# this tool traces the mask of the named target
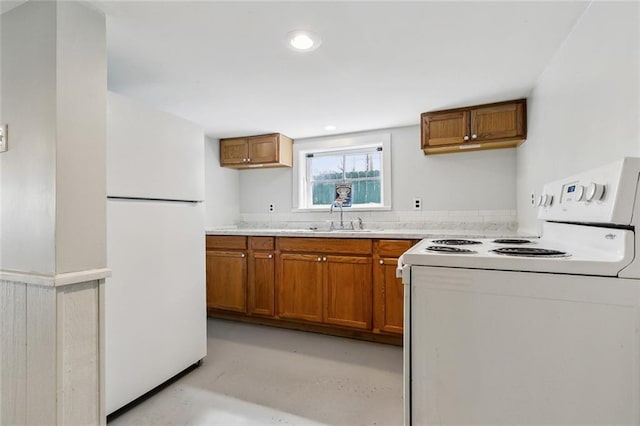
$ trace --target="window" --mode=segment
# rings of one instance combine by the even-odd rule
[[[336,184],[347,184],[351,186],[351,210],[369,210],[390,209],[390,134],[368,135],[337,139],[318,140],[294,144],[295,159],[294,164],[294,199],[294,210],[328,210],[336,197]]]

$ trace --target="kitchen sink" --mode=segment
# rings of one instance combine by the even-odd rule
[[[372,232],[372,230],[368,229],[287,229],[282,232],[297,233],[361,233]]]

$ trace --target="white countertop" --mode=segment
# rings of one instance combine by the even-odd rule
[[[227,228],[206,228],[206,235],[264,236],[291,237],[312,237],[335,238],[370,238],[415,239],[450,237],[458,237],[462,236],[470,238],[513,237],[522,235],[516,233],[503,230],[485,230],[481,231],[475,230],[449,230],[439,229],[435,230],[423,229],[367,229],[360,231],[336,231],[301,229],[283,229],[261,228]]]

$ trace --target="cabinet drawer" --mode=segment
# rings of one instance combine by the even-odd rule
[[[206,249],[247,249],[247,237],[243,236],[206,236]]]
[[[334,253],[357,254],[371,254],[372,250],[372,239],[351,239],[329,238],[308,238],[280,237],[277,243],[280,251],[310,252],[315,253]]]
[[[249,237],[249,245],[252,250],[274,250],[275,246],[274,237]]]
[[[403,253],[413,246],[414,243],[413,240],[375,240],[374,243],[374,251],[378,256],[385,257],[399,257]]]

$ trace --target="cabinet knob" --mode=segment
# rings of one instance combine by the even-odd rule
[[[243,258],[246,256],[243,252],[241,255],[242,259]]]
[[[247,159],[245,158],[243,158],[243,162],[247,162]]]
[[[248,157],[247,162],[251,162],[251,159],[249,158]]]
[[[322,260],[326,262],[327,260],[326,256],[325,258],[324,256]]]
[[[477,138],[477,134],[473,134],[471,137],[472,139],[476,139]]]
[[[270,259],[274,258],[273,257],[273,255],[269,254],[268,257]]]
[[[463,140],[468,141],[469,140],[469,136],[467,135],[466,134],[463,138]]]
[[[380,265],[384,264],[384,260],[380,259],[379,262],[379,264],[382,264]]]
[[[321,256],[320,258],[319,256],[317,259],[318,262],[321,262],[322,260]]]

